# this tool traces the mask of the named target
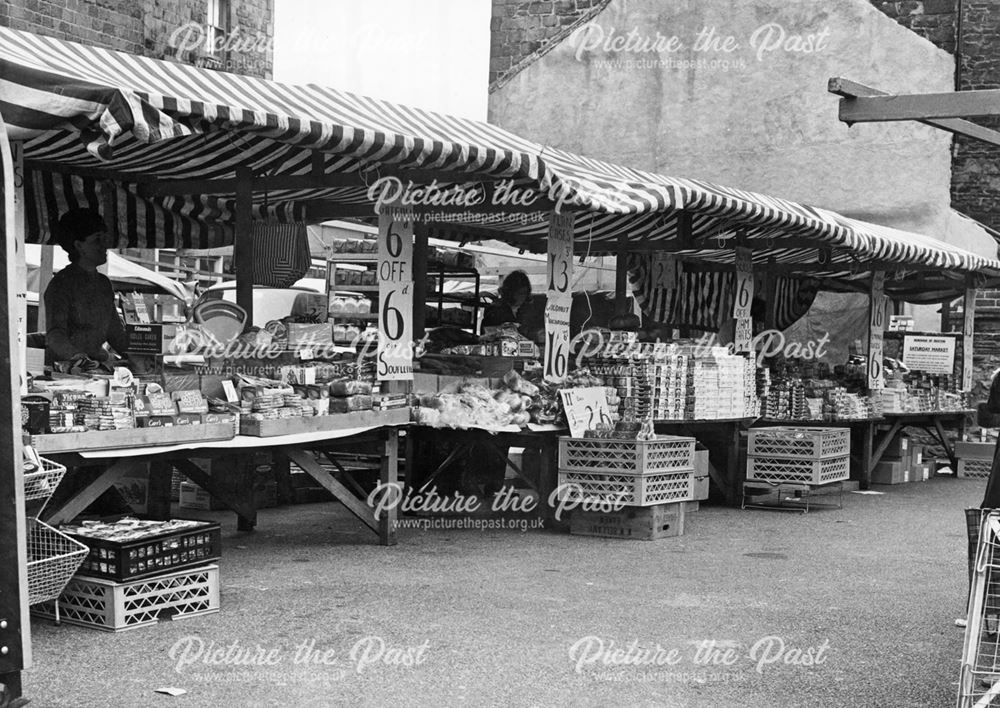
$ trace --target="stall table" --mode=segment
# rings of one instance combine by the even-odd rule
[[[107,449],[49,450],[42,441],[40,453],[70,467],[83,464],[105,466],[99,476],[77,492],[57,509],[48,511],[48,523],[64,523],[76,517],[116,482],[130,473],[152,470],[154,475],[174,467],[211,494],[219,497],[237,514],[239,530],[250,531],[256,524],[256,508],[251,494],[229,494],[218,486],[209,474],[193,463],[192,459],[230,457],[252,451],[271,451],[298,465],[378,535],[381,545],[394,545],[396,514],[394,508],[376,519],[373,511],[366,502],[316,462],[308,450],[327,451],[339,447],[370,443],[381,444],[382,460],[378,477],[382,484],[397,484],[399,426],[373,425],[268,437],[236,436],[226,440],[189,442],[169,445]]]
[[[709,465],[708,469],[710,478],[723,494],[727,505],[736,506],[740,503],[739,490],[745,472],[740,465],[741,434],[755,421],[752,417],[701,420],[654,421],[655,431],[659,433],[692,437],[707,448],[709,455]]]
[[[962,438],[968,416],[976,414],[975,408],[955,411],[942,411],[915,413],[887,413],[883,415],[883,423],[888,425],[888,430],[880,432],[876,435],[872,460],[872,468],[879,462],[895,435],[905,428],[910,427],[922,428],[940,443],[948,457],[953,470],[957,471],[957,459],[954,448],[944,429],[944,423],[958,424],[958,439]]]

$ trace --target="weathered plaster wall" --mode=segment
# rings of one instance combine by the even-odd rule
[[[613,0],[602,12],[491,95],[489,120],[513,131],[548,144],[645,169],[720,182],[837,210],[841,213],[939,237],[986,255],[996,255],[996,245],[982,230],[950,215],[950,135],[915,123],[865,124],[848,128],[837,120],[837,98],[827,92],[827,79],[838,75],[894,92],[952,91],[954,58],[881,13],[865,0],[844,0],[840,2],[761,0],[737,4],[715,0]]]

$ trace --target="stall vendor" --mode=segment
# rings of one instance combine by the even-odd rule
[[[56,225],[55,234],[59,244],[68,253],[70,264],[54,276],[44,294],[47,321],[46,344],[46,358],[51,362],[74,362],[88,369],[93,363],[109,361],[110,355],[104,344],[119,352],[126,351],[128,343],[127,335],[115,305],[115,294],[109,279],[96,269],[107,261],[106,242],[107,228],[100,214],[94,209],[76,208],[63,214]]]
[[[522,324],[518,317],[519,313],[531,297],[531,286],[528,277],[523,271],[515,270],[505,277],[499,288],[498,299],[485,309],[482,322],[483,328],[494,327],[509,323]]]

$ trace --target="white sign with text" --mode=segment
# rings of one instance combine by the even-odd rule
[[[560,390],[560,393],[571,437],[583,437],[588,430],[595,430],[598,424],[613,425],[604,387],[584,387]]]
[[[379,282],[378,325],[378,344],[376,364],[377,380],[413,380],[413,276],[412,272],[414,233],[413,214],[394,209],[379,214],[377,277]]]
[[[955,355],[955,338],[946,336],[909,335],[904,335],[903,354],[902,361],[909,368],[927,373],[952,375],[954,371]]]
[[[552,382],[564,381],[568,372],[570,337],[570,313],[572,302],[571,286],[573,277],[574,217],[573,213],[551,213],[549,219],[547,273],[547,298],[545,312],[545,329],[544,380]]]

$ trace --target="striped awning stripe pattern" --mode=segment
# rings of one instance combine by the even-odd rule
[[[142,187],[147,180],[202,180],[232,178],[238,166],[250,167],[257,176],[309,175],[319,166],[324,174],[355,174],[363,186],[285,190],[254,194],[254,218],[289,222],[303,220],[307,205],[374,208],[365,186],[390,170],[431,170],[447,183],[512,179],[560,205],[577,210],[576,237],[580,253],[614,253],[622,237],[642,250],[669,249],[688,259],[731,266],[737,233],[755,248],[755,261],[793,266],[830,263],[820,276],[848,277],[873,259],[1000,275],[1000,261],[983,258],[932,239],[852,220],[824,210],[737,189],[631,169],[544,146],[485,123],[430,112],[312,85],[294,86],[94,48],[0,27],[0,110],[14,138],[22,141],[32,175],[28,239],[46,241],[50,222],[68,203],[110,203],[103,190],[112,189],[121,247],[212,247],[232,243],[233,194],[197,194],[180,197],[151,197]],[[527,249],[544,252],[547,212],[454,216],[434,226],[438,236],[460,240],[498,237]],[[114,187],[100,182],[113,174]]]

